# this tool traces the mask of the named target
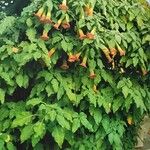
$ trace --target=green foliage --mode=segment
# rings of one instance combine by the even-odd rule
[[[150,9],[148,4],[137,0],[108,0],[68,0],[66,4],[56,0],[47,0],[21,1],[17,0],[12,6],[5,8],[7,15],[3,12],[0,13],[0,150],[14,150],[19,148],[41,150],[43,149],[88,150],[129,150],[134,148],[136,142],[137,132],[140,123],[145,115],[150,112],[150,78],[149,74],[150,68],[150,35]],[[20,5],[20,1],[22,4],[20,9],[14,9]]]

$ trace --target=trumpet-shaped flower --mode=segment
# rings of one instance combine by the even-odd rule
[[[63,0],[62,4],[59,5],[59,9],[65,11],[69,10],[68,9],[67,2],[66,0]]]

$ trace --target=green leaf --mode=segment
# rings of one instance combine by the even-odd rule
[[[10,119],[6,119],[3,123],[3,131],[4,131],[9,128],[10,128],[11,122],[11,120]]]
[[[0,100],[1,104],[3,104],[5,99],[5,91],[4,90],[0,88]]]
[[[111,126],[109,118],[106,116],[104,116],[102,120],[102,125],[105,130],[106,133],[109,133],[110,127]]]
[[[59,100],[61,99],[65,92],[63,87],[61,85],[58,90],[57,97],[58,101]]]
[[[7,31],[11,28],[12,28],[15,22],[15,17],[11,16],[8,16],[6,17],[2,20],[0,22],[0,35],[1,35]]]
[[[14,82],[11,78],[9,73],[4,72],[0,72],[0,77],[5,80],[8,85],[13,86],[14,86]]]
[[[52,82],[52,86],[53,88],[55,93],[59,92],[58,91],[59,86],[59,82],[55,79],[52,79],[51,84]]]
[[[88,130],[93,131],[93,128],[89,121],[88,122],[87,117],[84,113],[80,113],[80,120],[83,126],[88,129]]]
[[[110,144],[113,144],[114,140],[114,135],[113,137],[114,133],[113,132],[109,134],[108,133],[108,137]]]
[[[1,139],[0,140],[0,149],[3,150],[5,142]]]
[[[102,114],[100,110],[98,109],[93,109],[93,116],[95,121],[98,126],[101,121],[102,119]]]
[[[139,61],[140,60],[136,57],[133,58],[133,63],[134,67],[136,67]]]
[[[7,144],[7,150],[16,150],[16,149],[12,142],[7,142],[6,146]]]
[[[67,96],[68,96],[69,100],[75,103],[77,99],[76,94],[72,93],[72,92],[69,88],[66,92]]]
[[[33,25],[32,19],[30,18],[29,17],[26,21],[27,26],[30,27]]]
[[[16,82],[20,88],[21,87],[23,86],[24,79],[22,74],[20,74],[16,76]]]
[[[68,44],[64,39],[61,43],[61,46],[66,53],[68,49]]]
[[[36,30],[33,28],[28,28],[26,32],[26,36],[27,35],[29,40],[31,41],[35,41]]]
[[[64,128],[68,129],[69,130],[70,129],[70,125],[68,121],[63,117],[65,116],[59,115],[58,114],[56,118],[59,124],[60,125]]]
[[[41,137],[42,139],[44,135],[46,131],[46,129],[45,124],[42,122],[38,121],[34,126],[33,129],[35,133],[34,132],[34,137],[37,138],[39,138],[40,141]]]
[[[117,34],[115,34],[115,38],[118,44],[121,44],[121,36]]]
[[[22,129],[20,138],[22,143],[27,140],[30,139],[30,138],[33,133],[33,125],[31,124],[27,126],[26,126]]]
[[[22,112],[19,114],[18,113],[16,117],[13,121],[12,124],[12,128],[14,128],[20,126],[26,125],[30,123],[32,119],[32,116],[30,112]]]
[[[128,31],[132,29],[133,25],[133,23],[132,22],[128,22],[127,25],[127,29]]]
[[[52,86],[48,84],[45,89],[46,89],[46,90],[48,97],[52,95],[53,93],[54,95],[54,91]]]
[[[62,145],[64,141],[65,133],[64,129],[59,126],[56,126],[53,131],[52,134],[52,135],[57,143],[58,143],[59,147],[62,148]]]
[[[43,102],[42,101],[40,98],[34,98],[29,100],[28,100],[26,104],[27,106],[32,105],[30,106],[35,106]]]
[[[127,98],[128,95],[130,91],[128,87],[127,86],[123,86],[125,87],[122,87],[122,93],[123,93],[125,98]]]
[[[119,97],[120,98],[114,99],[112,107],[114,113],[121,107],[124,102],[123,98]]]
[[[79,118],[75,118],[74,120],[73,118],[72,128],[72,132],[75,133],[78,129],[80,126],[80,119]]]

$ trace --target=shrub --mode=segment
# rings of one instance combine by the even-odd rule
[[[150,109],[150,78],[149,74],[150,66],[150,14],[148,3],[140,3],[136,0],[105,0],[70,0],[66,1],[54,0],[34,0],[33,2],[25,1],[21,3],[7,8],[6,14],[2,11],[0,17],[0,100],[1,104],[0,109],[0,150],[29,149],[41,150],[43,149],[88,150],[122,150],[126,150],[133,149],[136,143],[137,131],[144,115],[149,113]],[[19,5],[19,9],[12,9]]]

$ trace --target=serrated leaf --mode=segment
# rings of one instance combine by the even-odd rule
[[[106,116],[104,117],[103,117],[102,121],[102,125],[105,130],[106,133],[109,133],[110,125],[111,125],[110,122],[109,118]]]
[[[31,124],[27,126],[26,126],[22,129],[20,138],[22,143],[27,140],[30,139],[30,138],[33,133],[33,125]]]
[[[0,140],[0,149],[2,150],[4,147],[5,142],[1,139]]]
[[[115,34],[115,40],[119,43],[117,44],[121,44],[121,36],[117,34]]]
[[[31,41],[35,41],[36,30],[33,28],[28,28],[26,32],[26,36],[27,35],[29,40]]]
[[[120,97],[116,99],[113,101],[113,103],[112,108],[114,113],[119,109],[124,102],[122,98]]]
[[[80,120],[77,118],[76,117],[73,121],[72,126],[72,132],[75,133],[78,129],[80,126]]]
[[[52,86],[53,88],[55,93],[59,92],[58,91],[59,86],[59,82],[55,79],[52,79],[51,84],[52,82]]]
[[[68,129],[69,130],[70,129],[70,125],[68,121],[63,117],[65,116],[59,115],[58,114],[56,118],[59,124],[60,125],[64,128]]]
[[[123,93],[125,98],[127,98],[127,97],[129,93],[129,88],[127,86],[123,86],[125,87],[122,87],[122,93]]]
[[[12,142],[7,142],[6,146],[7,144],[7,150],[16,150],[16,148]]]
[[[26,21],[27,26],[30,27],[33,25],[32,19],[30,18],[29,17]]]
[[[32,116],[30,112],[23,112],[19,114],[18,114],[14,120],[13,119],[12,126],[10,127],[14,128],[20,126],[26,125],[30,123],[32,119]]]
[[[0,88],[0,100],[1,104],[3,104],[5,99],[5,91],[4,90]]]
[[[102,114],[100,110],[98,109],[94,109],[93,112],[93,116],[95,121],[98,126],[101,121],[102,119]]]
[[[89,121],[88,122],[87,117],[84,113],[80,113],[80,120],[83,126],[88,129],[88,130],[93,131],[93,128]]]
[[[40,98],[34,98],[29,100],[28,100],[26,104],[27,106],[32,105],[30,106],[35,106],[43,102],[42,101]]]
[[[64,94],[65,92],[62,86],[60,86],[58,90],[57,97],[58,100],[60,100]]]
[[[34,125],[33,129],[35,133],[34,132],[34,137],[37,138],[39,138],[39,140],[43,137],[46,131],[46,128],[44,123],[39,121]]]
[[[16,76],[16,82],[20,88],[21,87],[23,86],[24,79],[22,74],[20,74]]]
[[[46,89],[46,90],[48,97],[52,95],[53,93],[54,95],[54,90],[52,86],[48,84],[45,89]]]
[[[52,135],[57,143],[58,143],[59,147],[62,148],[62,145],[64,141],[65,133],[64,129],[59,126],[55,126],[54,131],[53,129]]]

